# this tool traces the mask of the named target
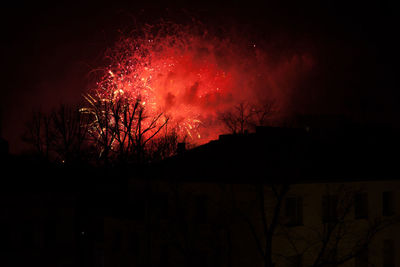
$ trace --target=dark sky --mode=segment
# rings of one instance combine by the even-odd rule
[[[398,103],[399,98],[397,77],[399,57],[398,26],[398,8],[391,2],[368,3],[364,1],[279,1],[279,4],[268,1],[247,0],[226,2],[204,1],[189,6],[187,2],[135,2],[120,4],[116,1],[84,3],[59,2],[50,4],[19,1],[1,8],[2,58],[2,93],[1,100],[2,122],[2,136],[10,142],[11,151],[17,151],[22,147],[19,140],[30,110],[40,107],[45,110],[61,102],[74,103],[86,88],[88,72],[99,64],[102,54],[118,37],[120,31],[124,32],[142,23],[151,23],[162,17],[183,23],[195,17],[210,25],[231,22],[247,26],[255,31],[259,38],[282,50],[309,50],[317,60],[316,68],[293,96],[296,113],[344,113],[365,121],[391,122],[397,125],[399,112]]]

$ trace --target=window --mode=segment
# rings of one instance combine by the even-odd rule
[[[194,220],[198,223],[206,223],[207,219],[207,200],[205,196],[197,196],[195,199],[195,216]]]
[[[129,236],[129,251],[132,252],[133,255],[140,255],[140,251],[141,247],[140,245],[141,243],[140,236],[135,232],[131,232]]]
[[[368,217],[368,197],[367,193],[358,193],[356,194],[355,195],[354,201],[355,213],[355,219],[367,219]]]
[[[193,262],[192,266],[195,267],[206,267],[210,266],[209,263],[209,259],[210,251],[200,250],[194,253],[195,255],[196,260]]]
[[[56,226],[56,222],[54,220],[48,219],[45,224],[44,235],[45,246],[48,247],[53,247],[56,243],[57,239],[56,238],[56,230],[57,230]]]
[[[382,193],[382,215],[385,216],[390,216],[394,215],[395,211],[394,202],[394,195],[392,191],[387,191]]]
[[[112,248],[113,251],[116,252],[120,252],[122,248],[122,233],[119,231],[115,231],[113,239]]]
[[[383,267],[394,267],[395,265],[395,253],[394,240],[390,239],[386,239],[388,240],[384,240],[383,245]]]
[[[32,224],[30,223],[26,223],[22,228],[22,245],[27,249],[31,249],[35,247],[34,228]]]
[[[163,245],[161,246],[160,257],[160,262],[159,266],[166,267],[170,266],[169,265],[169,254],[168,247],[167,245]]]
[[[326,262],[324,266],[329,267],[338,267],[337,261],[338,259],[338,251],[337,247],[334,247],[334,248],[327,250],[325,256],[325,260]]]
[[[363,267],[368,266],[369,259],[368,258],[368,249],[365,249],[365,250],[355,257],[355,267]]]
[[[302,225],[303,223],[303,198],[301,197],[289,197],[285,199],[285,225],[290,226],[295,226]]]
[[[328,196],[323,196],[322,201],[322,219],[324,223],[335,222],[338,218],[337,212],[338,200],[336,195],[326,195]]]
[[[132,193],[134,194],[130,195],[130,200],[131,208],[132,212],[130,212],[130,216],[132,216],[132,219],[137,220],[144,220],[145,216],[145,197],[143,194],[139,193]]]
[[[168,195],[165,193],[156,193],[158,194],[154,194],[151,200],[152,210],[154,216],[158,219],[167,219],[169,214]]]

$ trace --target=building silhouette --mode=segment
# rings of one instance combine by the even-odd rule
[[[221,135],[218,140],[187,150],[182,143],[176,156],[152,164],[115,169],[78,168],[47,165],[30,159],[14,159],[6,169],[2,197],[2,241],[6,248],[5,266],[39,265],[44,266],[273,266],[327,266],[400,266],[400,226],[398,222],[400,211],[400,183],[397,165],[399,147],[398,130],[388,127],[347,125],[340,127],[315,127],[311,125],[297,128],[259,127],[256,132],[237,135]]]

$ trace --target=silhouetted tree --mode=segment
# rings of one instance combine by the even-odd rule
[[[88,130],[92,141],[98,148],[100,157],[107,165],[111,159],[118,162],[126,162],[130,160],[137,163],[144,163],[148,154],[148,143],[154,140],[167,124],[169,119],[161,112],[153,116],[148,114],[145,104],[141,101],[140,97],[133,99],[122,94],[107,93],[93,97],[89,95],[85,97],[90,106],[81,109],[81,112],[87,114],[90,118]]]
[[[263,259],[265,267],[271,267],[276,265],[277,261],[291,262],[294,254],[300,258],[307,257],[310,261],[310,266],[316,267],[331,266],[336,266],[347,262],[362,254],[367,250],[376,234],[393,225],[399,223],[399,218],[395,217],[388,218],[372,217],[362,220],[355,220],[351,215],[354,208],[354,197],[357,191],[352,188],[341,185],[333,191],[328,189],[322,201],[322,213],[320,219],[313,225],[304,225],[300,223],[298,227],[288,224],[283,211],[286,207],[285,200],[292,187],[288,184],[279,185],[256,185],[254,190],[258,203],[257,208],[258,214],[251,214],[239,206],[232,189],[232,200],[234,211],[247,225],[254,240],[259,254]],[[282,251],[292,251],[289,255]],[[279,245],[280,250],[275,248]]]
[[[257,126],[267,126],[270,122],[271,117],[276,114],[276,102],[271,100],[272,101],[265,101],[258,104],[253,104],[251,108],[252,110],[252,114],[251,119],[249,122],[250,125],[255,128]]]
[[[149,142],[148,147],[149,160],[152,161],[159,161],[167,158],[176,154],[178,143],[178,136],[175,130],[174,129],[169,131],[166,129],[163,134],[160,135],[155,138],[154,138]]]
[[[139,98],[135,99],[109,94],[109,95],[93,97],[89,95],[85,97],[89,105],[80,109],[62,104],[48,114],[41,111],[33,111],[30,119],[26,125],[26,131],[23,137],[24,141],[31,145],[36,154],[50,161],[69,163],[84,158],[88,158],[88,154],[92,154],[96,149],[101,163],[107,165],[112,162],[120,164],[125,163],[143,163],[147,161],[163,159],[175,153],[177,142],[177,135],[174,129],[168,130],[167,126],[169,119],[161,112],[153,116],[147,113],[145,105]]]
[[[220,249],[221,241],[221,236],[226,228],[226,219],[230,217],[225,216],[226,207],[219,201],[224,201],[224,198],[217,199],[209,198],[206,194],[202,195],[192,194],[186,191],[186,184],[175,181],[168,183],[171,192],[171,202],[172,212],[171,212],[168,230],[163,233],[167,236],[171,246],[180,252],[185,266],[221,266],[216,262],[224,255],[215,255],[216,250]],[[221,215],[216,218],[208,215],[212,212],[210,206],[217,207]]]
[[[31,145],[35,153],[49,161],[55,161],[65,163],[70,163],[75,160],[82,159],[83,155],[83,149],[85,146],[87,139],[87,124],[84,117],[79,111],[78,109],[61,104],[58,108],[54,109],[50,113],[45,113],[40,110],[32,111],[31,118],[26,124],[26,130],[23,136],[23,140],[27,143]]]
[[[361,255],[367,251],[376,234],[393,225],[399,223],[399,217],[384,218],[379,216],[375,217],[370,215],[362,219],[355,219],[353,215],[355,204],[355,197],[360,191],[349,186],[342,185],[338,186],[331,186],[327,185],[322,201],[321,224],[312,226],[303,227],[302,231],[296,231],[292,228],[281,225],[279,233],[282,238],[287,240],[293,251],[297,255],[311,259],[310,266],[314,267],[333,266],[338,266],[347,262]]]
[[[238,202],[233,189],[231,198],[233,207],[233,211],[249,228],[251,234],[255,242],[256,247],[259,254],[262,257],[265,267],[270,267],[275,266],[273,259],[273,242],[278,228],[284,199],[289,189],[289,184],[272,184],[267,187],[262,184],[256,184],[254,187],[255,196],[258,203],[254,203],[257,208],[256,210],[256,214],[249,214]],[[273,204],[267,207],[266,200],[266,194],[268,190],[269,199]],[[257,229],[261,229],[261,232]]]
[[[31,145],[35,154],[48,160],[49,158],[51,148],[51,144],[53,140],[53,136],[51,132],[51,116],[46,114],[40,110],[33,110],[30,118],[27,122],[25,127],[25,131],[22,137],[23,141]]]
[[[52,125],[51,129],[53,137],[52,146],[54,150],[60,158],[62,162],[69,164],[74,161],[81,161],[84,151],[88,135],[88,129],[87,118],[81,113],[77,107],[72,107],[61,104],[57,109],[52,111],[51,118]]]
[[[244,134],[246,131],[255,129],[256,126],[266,126],[271,118],[276,112],[276,106],[274,101],[265,101],[265,102],[254,104],[247,102],[241,102],[233,107],[233,108],[225,112],[219,114],[218,118],[229,132],[235,134]]]
[[[253,115],[252,109],[250,104],[246,102],[241,102],[241,103],[233,107],[233,109],[224,113],[220,114],[219,118],[227,129],[232,133],[236,134],[237,133],[242,134],[244,133],[246,129],[248,129],[250,123],[250,119]]]

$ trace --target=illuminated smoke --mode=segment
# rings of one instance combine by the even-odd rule
[[[148,114],[156,115],[162,112],[170,118],[169,124],[177,129],[179,137],[193,143],[200,144],[218,137],[224,130],[217,118],[218,114],[227,111],[235,105],[244,101],[251,103],[261,103],[267,101],[276,101],[278,110],[281,114],[285,113],[289,107],[290,94],[303,73],[307,72],[312,64],[310,57],[302,54],[292,54],[283,56],[277,60],[272,60],[267,51],[261,49],[259,45],[242,37],[238,38],[230,36],[219,37],[208,32],[204,27],[169,25],[149,26],[142,32],[126,36],[117,42],[115,46],[106,53],[107,67],[103,70],[94,90],[96,94],[111,93],[128,96],[132,99],[140,99]]]

